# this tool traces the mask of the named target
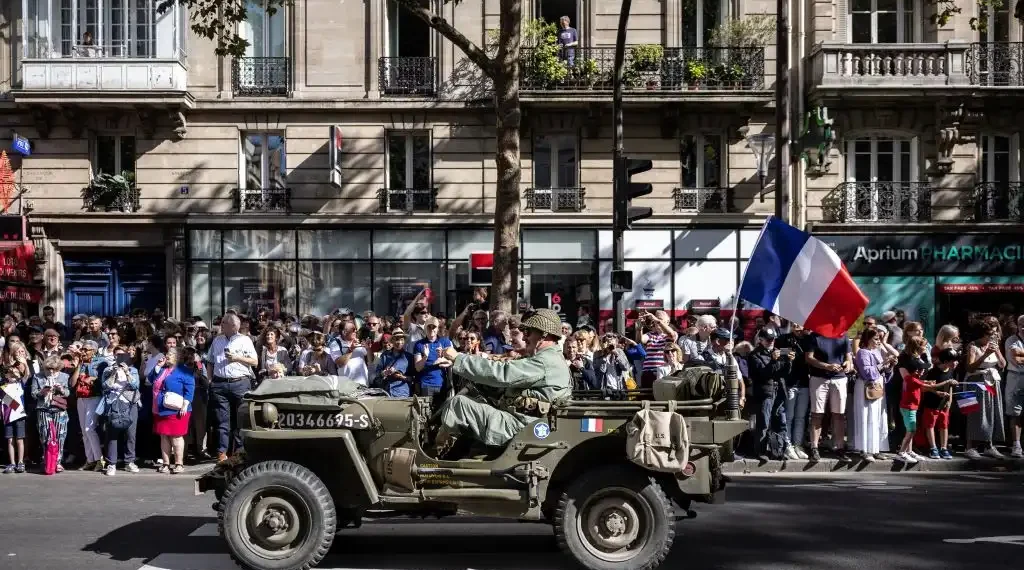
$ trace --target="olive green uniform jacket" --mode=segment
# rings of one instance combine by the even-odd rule
[[[457,396],[448,401],[441,409],[441,421],[445,428],[470,435],[487,446],[504,446],[526,425],[543,414],[537,410],[525,410],[531,401],[549,404],[569,399],[571,395],[571,375],[561,350],[555,345],[538,351],[531,357],[507,361],[494,361],[484,357],[461,354],[457,357],[452,367],[452,371],[474,383],[504,390],[500,409],[465,396]]]

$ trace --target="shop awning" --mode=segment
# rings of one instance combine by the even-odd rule
[[[33,243],[6,243],[0,242],[0,283],[10,283],[31,285],[33,281],[33,276],[35,265],[35,251]]]

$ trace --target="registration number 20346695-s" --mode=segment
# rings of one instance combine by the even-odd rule
[[[370,425],[369,417],[365,414],[361,414],[338,412],[281,412],[278,424],[280,428],[291,429],[368,429]]]

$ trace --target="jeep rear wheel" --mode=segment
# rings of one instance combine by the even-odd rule
[[[653,570],[662,563],[670,550],[674,539],[674,512],[672,504],[657,482],[638,469],[627,465],[617,465],[583,473],[562,495],[554,516],[555,533],[560,548],[588,570],[618,570],[622,568],[641,570]]]
[[[232,479],[225,490],[219,513],[219,527],[221,536],[226,540],[233,560],[247,570],[299,569],[306,570],[316,566],[328,552],[336,533],[336,513],[332,498],[321,480],[309,470],[297,464],[283,461],[267,461],[250,466]]]

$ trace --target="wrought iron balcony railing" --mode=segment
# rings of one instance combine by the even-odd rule
[[[575,212],[582,212],[585,208],[585,187],[575,187],[561,188],[530,188],[526,190],[525,195],[527,204],[526,208],[532,211]]]
[[[660,46],[634,46],[626,49],[624,69],[624,89],[633,93],[696,90],[722,90],[747,91],[764,89],[764,50],[760,48],[719,48],[715,47],[695,48],[664,48]],[[614,47],[575,48],[572,52],[544,47],[527,47],[522,50],[520,86],[524,92],[563,91],[611,92],[614,63]]]
[[[437,74],[437,57],[400,57],[380,57],[379,62],[379,89],[382,94],[391,95],[415,95],[430,96],[436,94]]]
[[[240,188],[236,190],[236,205],[240,213],[252,212],[269,213],[291,213],[291,190],[287,188],[244,189]]]
[[[984,182],[974,186],[971,205],[973,212],[974,220],[981,222],[1003,222],[1007,221],[1020,222],[1024,211],[1024,184],[1017,182],[1010,183]]]
[[[928,182],[878,182],[847,182],[839,184],[834,191],[822,201],[825,221],[837,223],[878,222],[926,222],[931,220],[932,209],[931,205],[933,188]]]
[[[725,213],[729,211],[729,188],[692,188],[676,187],[673,191],[674,210],[682,212],[708,212]]]
[[[232,85],[234,93],[241,96],[275,96],[288,95],[290,91],[291,67],[291,61],[289,57],[244,57],[234,59],[232,63]]]
[[[1024,42],[994,42],[990,43],[971,43],[967,56],[967,73],[972,85],[991,86],[1006,86],[1019,87],[1024,86]]]
[[[436,211],[437,205],[437,188],[420,188],[398,189],[382,188],[378,191],[379,207],[381,212],[403,212],[407,213],[422,212],[430,213]]]

